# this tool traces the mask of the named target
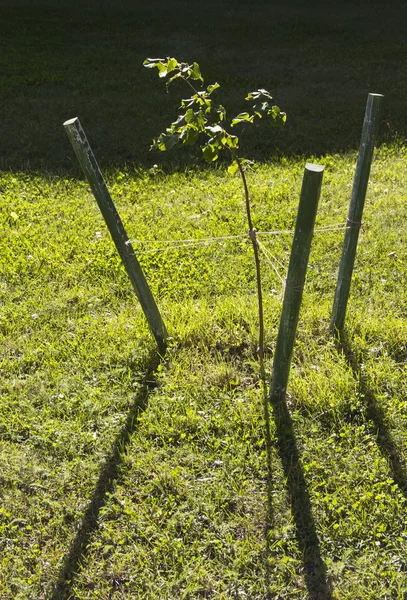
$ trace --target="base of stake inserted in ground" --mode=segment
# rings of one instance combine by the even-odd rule
[[[65,122],[63,125],[75,152],[76,156],[92,190],[120,256],[143,310],[156,341],[160,352],[165,352],[166,346],[167,332],[156,303],[120,218],[106,185],[85,133],[78,118],[74,118]]]
[[[270,401],[277,401],[284,398],[287,386],[301,303],[315,221],[322,182],[324,166],[307,163],[305,169],[293,241],[286,283],[273,366],[270,388]]]

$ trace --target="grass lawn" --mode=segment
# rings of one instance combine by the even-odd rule
[[[402,598],[406,590],[406,372],[407,344],[405,147],[382,147],[374,162],[347,323],[347,348],[338,348],[329,336],[328,325],[343,230],[317,230],[345,220],[356,155],[325,156],[326,170],[287,399],[288,413],[271,416],[271,481],[268,477],[262,401],[255,355],[257,323],[251,248],[246,238],[204,246],[168,249],[167,239],[238,235],[245,231],[241,183],[220,170],[172,174],[129,170],[112,172],[108,183],[136,247],[171,334],[171,347],[163,362],[154,357],[154,344],[87,185],[77,180],[12,174],[2,175],[1,304],[1,561],[0,597],[15,598]],[[256,224],[261,231],[293,228],[304,164],[286,159],[259,167],[249,176]],[[268,260],[263,261],[268,368],[275,343],[283,285]],[[290,234],[262,240],[284,277],[291,240]],[[164,250],[151,252],[157,245],[141,240],[164,240]]]
[[[407,403],[407,227],[406,68],[403,20],[406,8],[378,4],[366,11],[361,3],[350,3],[345,11],[316,1],[314,6],[210,3],[197,7],[181,0],[173,5],[156,1],[140,6],[127,0],[82,7],[77,3],[18,0],[6,2],[0,24],[0,101],[8,118],[1,119],[0,152],[0,600],[162,599],[339,600],[407,600]],[[198,153],[147,154],[149,143],[175,116],[175,93],[168,95],[140,62],[148,56],[168,55],[200,63],[207,82],[220,81],[223,102],[234,110],[245,93],[262,85],[270,89],[289,120],[283,132],[258,130],[246,137],[244,155],[258,159],[258,166],[248,174],[255,227],[263,233],[282,229],[283,235],[261,235],[266,335],[266,366],[270,377],[283,292],[305,160],[326,165],[286,402],[282,411],[270,409],[270,444],[266,444],[264,411],[256,354],[258,324],[253,257],[244,214],[244,197],[239,179],[219,168],[204,169]],[[78,115],[104,168],[109,187],[168,327],[171,341],[166,357],[159,357],[144,318],[87,184],[81,178],[61,122]],[[387,95],[369,186],[344,336],[340,344],[329,336],[329,322],[366,96],[371,90]],[[224,238],[204,245],[172,241]]]

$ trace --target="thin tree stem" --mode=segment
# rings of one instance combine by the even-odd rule
[[[235,160],[236,160],[243,183],[245,192],[246,210],[247,220],[249,228],[249,236],[251,240],[253,248],[256,271],[257,292],[258,302],[259,330],[259,338],[258,351],[260,370],[260,374],[264,392],[266,389],[266,377],[264,361],[264,326],[263,303],[259,251],[256,234],[256,230],[254,229],[251,216],[250,199],[245,173],[239,158],[235,156]]]
[[[245,173],[240,160],[237,156],[234,156],[238,166],[239,170],[243,183],[245,193],[246,207],[246,211],[249,230],[253,230],[253,225],[251,215],[250,198]],[[257,242],[256,245],[257,247]]]
[[[270,556],[270,542],[269,533],[273,523],[272,496],[273,481],[271,435],[270,430],[270,419],[267,383],[264,358],[264,326],[263,303],[259,249],[256,235],[256,231],[253,227],[251,215],[250,198],[245,173],[238,156],[233,156],[237,163],[244,187],[245,193],[247,221],[249,226],[249,236],[251,240],[253,248],[256,270],[257,292],[258,303],[259,335],[258,350],[260,377],[263,396],[263,405],[265,424],[266,445],[267,453],[267,496],[268,500],[267,509],[266,534],[266,555]]]
[[[194,86],[190,83],[189,79],[182,76],[181,77],[189,86],[194,92],[196,94],[198,94],[198,92]]]
[[[249,230],[249,236],[252,242],[255,263],[257,288],[259,327],[258,351],[260,371],[260,376],[265,396],[267,395],[267,390],[266,375],[264,361],[264,326],[263,301],[261,279],[261,271],[259,253],[259,249],[256,235],[256,231],[253,225],[251,214],[250,197],[245,173],[240,160],[238,156],[231,152],[232,156],[236,161],[243,183],[245,195],[245,202],[247,219]],[[181,77],[197,95],[198,92],[187,77],[181,76]]]

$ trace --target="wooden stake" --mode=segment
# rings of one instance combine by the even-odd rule
[[[160,352],[164,352],[166,347],[167,332],[154,298],[130,242],[124,227],[108,190],[95,157],[88,142],[87,138],[78,118],[74,118],[65,122],[64,127],[78,160],[91,188],[123,263],[157,343]]]
[[[307,163],[305,169],[293,241],[286,283],[276,348],[274,356],[273,368],[270,389],[270,400],[274,402],[284,398],[288,381],[289,373],[304,285],[312,237],[322,182],[324,166]]]
[[[336,287],[330,324],[331,334],[343,329],[350,290],[359,234],[364,206],[374,147],[378,129],[381,103],[383,96],[379,94],[369,93],[367,102],[363,126],[360,146],[347,222],[348,226],[346,230]]]

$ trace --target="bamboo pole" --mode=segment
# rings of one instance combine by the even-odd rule
[[[166,347],[167,332],[158,308],[130,242],[119,215],[108,190],[94,155],[78,118],[74,118],[65,122],[63,125],[74,150],[79,163],[86,177],[115,244],[132,285],[139,300],[152,332],[156,340],[160,352],[164,352]]]
[[[270,401],[275,402],[284,398],[287,386],[301,303],[312,237],[322,182],[324,166],[307,163],[305,168],[293,242],[291,252],[276,347],[274,358],[270,389]]]
[[[343,330],[353,271],[367,188],[375,142],[378,129],[381,103],[383,96],[379,94],[370,93],[368,97],[364,119],[360,146],[354,181],[351,199],[348,212],[347,224],[338,275],[330,324],[331,334]]]

